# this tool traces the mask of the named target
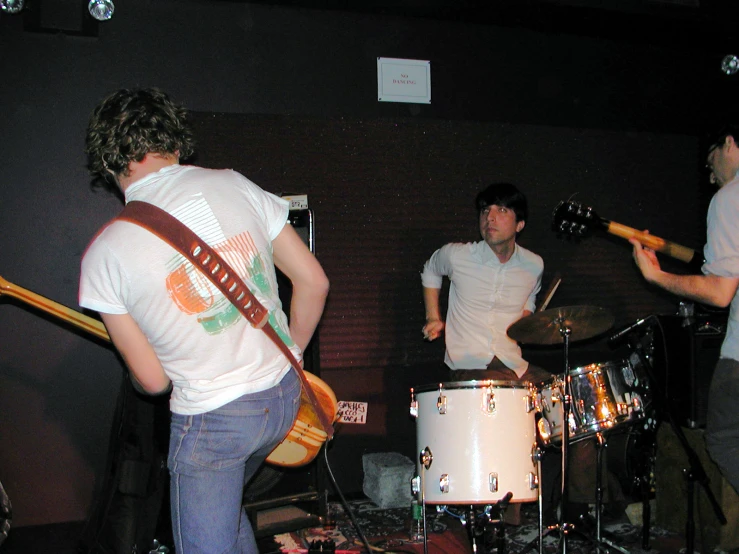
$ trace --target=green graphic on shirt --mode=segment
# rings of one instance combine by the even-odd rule
[[[241,313],[215,286],[205,275],[181,255],[177,254],[168,264],[170,268],[166,281],[169,296],[181,311],[189,315],[195,315],[202,328],[210,335],[215,335],[223,332],[241,319]],[[236,272],[244,277],[244,281],[251,291],[269,312],[269,322],[284,342],[290,347],[294,344],[287,330],[278,320],[276,313],[281,307],[278,296],[267,271],[262,254],[248,233],[244,233],[212,246]]]

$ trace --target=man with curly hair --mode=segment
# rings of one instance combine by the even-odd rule
[[[242,488],[293,425],[299,405],[301,381],[277,346],[260,329],[252,328],[237,309],[173,247],[138,225],[116,219],[98,233],[83,256],[81,272],[80,305],[99,312],[113,342],[128,366],[134,386],[149,394],[170,394],[171,425],[168,460],[173,534],[177,554],[231,553],[258,553],[256,541],[242,505]],[[299,360],[320,319],[328,291],[328,281],[319,263],[287,221],[289,203],[265,191],[236,171],[207,169],[178,163],[193,153],[193,141],[185,110],[158,89],[123,90],[106,97],[91,115],[86,141],[90,172],[101,186],[123,194],[126,202],[137,200],[155,204],[187,225],[228,261],[270,313],[270,322]],[[275,266],[289,278],[293,287],[289,323],[278,296]]]

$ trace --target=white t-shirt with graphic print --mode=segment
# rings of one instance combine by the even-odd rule
[[[253,328],[216,287],[171,246],[138,225],[123,221],[113,221],[99,232],[88,248],[82,260],[79,302],[83,307],[109,314],[130,314],[149,340],[173,384],[170,406],[173,412],[187,415],[202,413],[215,409],[245,394],[264,390],[276,385],[290,368],[289,362],[262,330]],[[173,164],[132,184],[126,191],[126,202],[137,200],[148,202],[166,210],[188,226],[220,254],[236,271],[270,313],[270,322],[300,360],[300,350],[289,337],[287,318],[282,310],[272,257],[272,242],[286,225],[289,203],[269,193],[233,170],[216,170]]]

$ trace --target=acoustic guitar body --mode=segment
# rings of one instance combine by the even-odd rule
[[[267,457],[266,462],[275,465],[283,467],[295,467],[304,465],[312,461],[316,457],[327,438],[327,433],[321,429],[320,421],[312,403],[303,388],[301,392],[300,406],[295,423],[285,438]],[[307,371],[304,373],[319,403],[319,409],[323,410],[327,420],[333,423],[337,419],[338,405],[336,397],[330,387],[318,377]]]

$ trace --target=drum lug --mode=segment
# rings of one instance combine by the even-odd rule
[[[562,395],[559,389],[555,389],[552,395],[552,403],[555,404],[562,401]]]
[[[543,452],[541,448],[538,447],[536,443],[534,443],[532,447],[531,457],[532,461],[535,465],[542,460],[543,456]]]
[[[534,473],[530,472],[527,477],[529,485],[529,490],[534,490],[538,488],[539,484],[538,476]]]
[[[429,447],[425,447],[420,453],[419,458],[421,465],[427,470],[429,469],[433,461],[433,455]]]
[[[411,480],[411,490],[412,494],[417,495],[421,492],[421,489],[420,476],[416,475],[418,476],[414,476]]]
[[[634,411],[640,413],[643,411],[643,404],[641,398],[638,394],[634,394],[634,395],[631,400],[633,407]]]
[[[578,399],[576,405],[577,403],[578,414],[580,414],[581,418],[581,422],[584,426],[587,422],[585,415],[585,403],[584,399]]]
[[[410,410],[410,415],[415,418],[419,417],[418,416],[418,402],[415,396],[415,392],[414,388],[411,388],[410,391],[411,395]]]
[[[489,474],[489,490],[494,493],[498,492],[498,484],[499,486],[498,478],[498,474],[494,472],[493,472]]]
[[[484,413],[490,414],[494,414],[496,411],[496,407],[495,394],[491,388],[484,393],[483,398],[483,402],[482,409]]]
[[[449,491],[449,478],[448,474],[442,474],[439,480],[439,489],[441,493],[448,493]]]
[[[551,408],[547,399],[542,397],[540,401],[541,405],[540,410],[542,414],[551,412]],[[557,393],[553,393],[552,399],[553,403],[555,400],[553,395]]]
[[[437,400],[437,407],[438,413],[443,415],[447,413],[447,397],[444,395],[440,393],[440,394]]]
[[[526,413],[529,413],[535,410],[536,410],[536,402],[534,394],[530,394],[525,397],[526,405]]]
[[[416,418],[418,417],[418,401],[412,398],[410,405],[410,413],[411,417]]]

